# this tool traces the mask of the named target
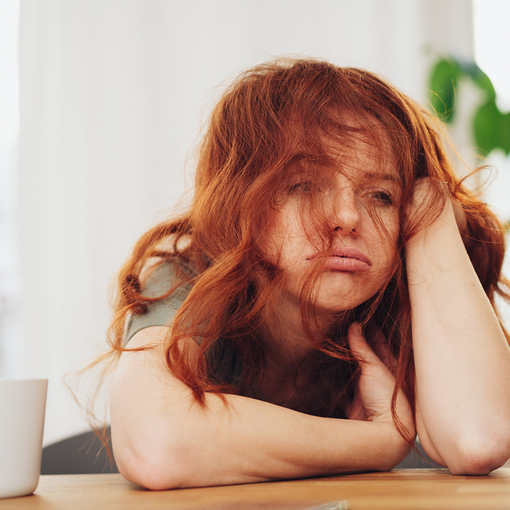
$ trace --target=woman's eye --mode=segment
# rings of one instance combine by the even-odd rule
[[[290,185],[289,192],[291,194],[309,193],[312,189],[312,181],[304,181],[302,182],[296,183],[291,186]]]
[[[385,191],[378,190],[380,191],[374,191],[369,193],[368,196],[375,201],[380,203],[383,205],[392,205],[394,201],[390,193],[389,193]]]

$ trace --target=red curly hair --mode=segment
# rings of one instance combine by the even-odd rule
[[[186,212],[153,228],[142,236],[119,274],[116,313],[109,332],[112,356],[129,349],[123,345],[124,324],[131,314],[144,314],[151,303],[170,295],[174,289],[159,297],[144,296],[143,285],[148,266],[155,267],[153,262],[179,258],[197,270],[197,277],[180,276],[192,284],[192,289],[172,322],[166,348],[168,369],[191,389],[196,400],[204,404],[204,392],[255,394],[266,361],[264,345],[258,334],[268,306],[275,303],[282,286],[282,273],[265,259],[260,247],[260,234],[270,223],[281,203],[281,191],[292,176],[296,161],[307,158],[315,172],[323,172],[330,154],[328,139],[347,149],[362,135],[385,158],[389,149],[401,178],[400,229],[395,267],[391,276],[377,295],[355,309],[339,314],[338,326],[332,334],[324,335],[318,327],[312,297],[317,271],[303,289],[301,307],[302,324],[313,348],[316,367],[312,380],[320,396],[303,403],[298,410],[329,417],[338,406],[345,406],[351,400],[358,371],[347,344],[347,325],[355,319],[366,325],[372,320],[382,330],[398,363],[392,408],[394,415],[396,392],[402,387],[412,406],[414,402],[414,366],[412,348],[411,313],[405,270],[405,246],[409,239],[438,216],[447,198],[442,183],[447,183],[451,195],[464,210],[470,230],[469,255],[480,280],[493,306],[496,293],[508,299],[506,283],[501,274],[505,246],[503,226],[485,204],[466,188],[463,180],[457,177],[445,152],[442,124],[422,107],[371,72],[353,68],[341,68],[327,62],[310,59],[279,59],[246,71],[230,86],[214,109],[199,151],[194,199]],[[221,338],[228,338],[245,368],[241,382],[234,386],[215,377],[214,358],[208,355]],[[406,215],[416,180],[429,176],[438,185],[419,215],[410,219]],[[188,337],[200,338],[200,364],[192,363],[186,353],[186,343],[179,341]],[[318,227],[322,220],[317,193],[311,193],[308,214],[316,215]],[[356,129],[346,120],[345,113],[356,120]],[[169,239],[172,245],[169,250],[162,247]]]

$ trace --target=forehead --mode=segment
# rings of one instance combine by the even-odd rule
[[[357,133],[346,138],[338,139],[327,138],[322,141],[320,154],[305,152],[298,152],[294,158],[293,173],[298,172],[310,174],[318,174],[326,177],[330,174],[333,175],[339,172],[352,180],[361,181],[380,180],[402,184],[402,179],[400,175],[396,159],[390,145],[389,139],[385,132],[381,132],[377,137],[371,134]]]
[[[357,114],[351,111],[341,111],[331,110],[321,121],[310,125],[295,118],[290,118],[288,127],[287,148],[292,156],[294,162],[301,162],[300,166],[317,166],[335,168],[344,172],[362,172],[364,168],[367,178],[374,177],[376,173],[399,173],[392,141],[387,129],[373,116],[367,112]]]

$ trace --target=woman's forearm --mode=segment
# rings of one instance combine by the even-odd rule
[[[206,407],[202,408],[192,399],[190,390],[170,375],[160,360],[159,354],[154,350],[135,353],[125,353],[118,367],[112,391],[111,417],[114,452],[119,469],[124,476],[151,489],[231,484],[369,470],[389,470],[404,458],[408,449],[390,419],[385,423],[333,419],[311,416],[268,403],[241,396],[227,395],[228,407],[216,395],[206,394]],[[160,370],[154,368],[159,364]]]
[[[431,227],[418,234],[408,245],[406,261],[412,312],[413,343],[416,371],[417,413],[417,431],[424,447],[435,460],[446,465],[454,472],[487,472],[502,464],[510,455],[510,350],[496,317],[465,250],[453,213],[452,205],[449,201],[440,217]]]
[[[140,438],[135,432],[130,439],[136,451],[133,473],[128,466],[127,477],[151,489],[160,489],[235,484],[373,470],[389,470],[404,458],[406,451],[391,424],[376,424],[364,421],[339,420],[315,417],[256,400],[244,397],[228,396],[229,409],[213,394],[206,398],[208,407],[205,411],[193,403],[179,422],[171,410],[161,412],[156,419],[160,421],[150,437]],[[143,427],[155,426],[153,418],[138,424]],[[119,445],[114,435],[115,453],[118,458]],[[114,434],[118,432],[118,425],[113,425]],[[123,463],[119,463],[122,472]]]

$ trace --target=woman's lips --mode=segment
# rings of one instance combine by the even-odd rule
[[[334,256],[330,256],[327,260],[324,266],[324,269],[334,271],[354,272],[359,271],[365,271],[369,269],[370,265],[363,261],[358,259]]]
[[[330,253],[317,254],[309,259],[313,259],[319,257],[327,256],[326,262],[323,269],[334,271],[355,272],[368,270],[372,264],[369,258],[365,254],[354,248],[348,247],[337,247]]]

